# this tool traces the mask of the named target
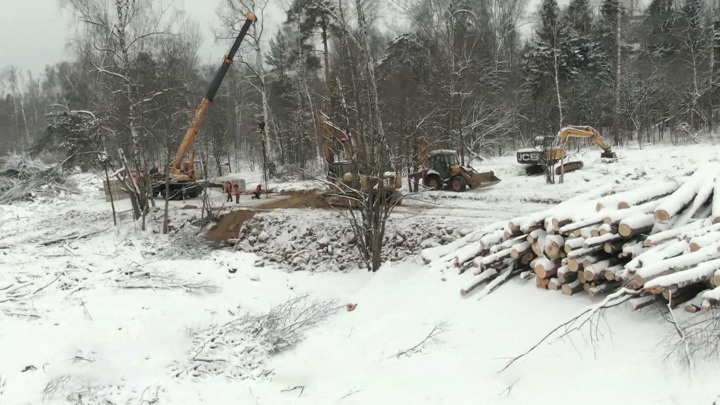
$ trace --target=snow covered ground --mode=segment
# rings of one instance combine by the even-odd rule
[[[81,404],[195,404],[385,404],[560,404],[712,404],[720,393],[715,383],[720,376],[715,359],[698,359],[692,372],[673,360],[664,360],[668,350],[662,343],[674,330],[653,309],[632,313],[621,307],[610,310],[602,323],[562,340],[552,340],[501,373],[509,358],[522,353],[558,325],[597,300],[583,296],[567,297],[515,279],[479,301],[477,295],[461,298],[458,292],[471,276],[428,269],[416,257],[384,267],[375,275],[358,268],[342,272],[287,272],[270,266],[254,267],[256,255],[216,249],[157,233],[163,212],[152,212],[146,233],[131,221],[128,200],[117,202],[122,224],[113,228],[110,208],[87,175],[83,193],[49,201],[0,206],[0,404],[70,403]],[[419,221],[475,227],[540,209],[583,191],[609,186],[627,189],[675,174],[717,157],[716,145],[622,149],[618,163],[601,164],[596,149],[584,154],[585,169],[566,175],[566,184],[546,185],[542,177],[524,177],[511,155],[474,166],[480,170],[492,170],[504,181],[491,188],[462,193],[426,192],[407,198],[395,215],[404,224]],[[258,331],[239,330],[239,341],[223,339],[225,358],[200,358],[198,350],[215,343],[198,339],[227,325],[238,325],[245,315],[260,316],[289,300],[303,295],[338,309],[326,319],[304,331],[304,341],[276,354]],[[171,221],[178,227],[200,214],[200,201],[172,202]],[[282,210],[318,222],[333,211]],[[200,363],[205,373],[187,372]],[[82,239],[57,240],[97,232]],[[224,197],[217,193],[213,202],[221,205]],[[354,311],[345,310],[346,303],[358,304]],[[219,372],[228,367],[238,372],[231,374]]]

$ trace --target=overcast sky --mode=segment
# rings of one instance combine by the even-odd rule
[[[67,51],[67,43],[73,34],[73,17],[61,7],[59,0],[0,0],[0,69],[11,64],[17,66],[24,72],[31,71],[36,75],[42,73],[46,65],[55,63],[72,58]],[[199,50],[201,62],[211,62],[219,60],[229,47],[227,42],[215,43],[212,29],[218,24],[216,9],[221,0],[175,0],[198,24],[204,41]],[[271,31],[275,30],[285,21],[285,14],[278,6],[267,9],[265,17],[266,27]],[[380,23],[392,30],[397,30],[398,14],[388,10],[383,13],[388,24]],[[537,11],[541,0],[528,0],[528,14],[531,15]],[[287,0],[273,0],[271,4],[282,4]],[[561,6],[568,4],[570,0],[558,0]],[[391,4],[390,0],[378,0],[383,3]],[[525,26],[524,31],[529,32],[529,26]],[[267,32],[266,39],[270,37]]]
[[[70,59],[71,55],[67,51],[67,43],[73,34],[73,17],[61,7],[59,0],[0,0],[0,69],[9,65],[16,65],[24,72],[30,70],[35,74],[42,73],[46,65]],[[198,24],[204,41],[199,50],[202,62],[219,61],[229,46],[227,42],[215,43],[212,28],[218,24],[216,9],[221,0],[175,0],[178,5],[182,5],[186,11]],[[278,7],[266,11],[265,20],[270,29],[275,29],[284,21],[284,14]]]

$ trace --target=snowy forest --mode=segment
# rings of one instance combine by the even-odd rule
[[[284,26],[275,34],[264,27],[263,14],[269,0],[222,0],[217,10],[216,38],[221,41],[234,38],[247,10],[259,16],[219,92],[196,145],[213,173],[236,169],[238,164],[262,165],[258,121],[267,122],[265,142],[270,159],[279,166],[306,167],[318,161],[320,152],[314,117],[320,111],[362,140],[382,133],[395,167],[409,167],[414,143],[421,139],[436,148],[455,148],[463,161],[477,156],[500,155],[531,142],[534,136],[554,134],[565,125],[592,125],[615,144],[664,142],[691,143],[699,132],[715,130],[717,118],[716,15],[714,0],[653,0],[643,8],[636,0],[573,0],[565,7],[559,7],[556,0],[543,0],[535,10],[528,9],[527,0],[408,0],[396,3],[410,24],[400,36],[381,26],[380,9],[372,1],[293,0],[288,8]],[[124,149],[137,166],[166,166],[218,66],[198,63],[199,34],[197,23],[179,8],[164,8],[150,0],[125,1],[67,0],[62,4],[74,17],[78,35],[69,43],[73,58],[46,68],[40,78],[11,66],[2,70],[0,109],[0,154],[15,151],[73,156],[77,164],[87,168],[97,156],[93,151]]]

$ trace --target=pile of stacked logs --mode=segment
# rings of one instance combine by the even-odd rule
[[[561,291],[565,296],[584,292],[592,297],[625,288],[637,291],[639,297],[629,301],[630,309],[635,310],[657,302],[669,303],[672,308],[685,303],[685,309],[692,312],[709,309],[720,303],[720,166],[711,164],[674,179],[623,192],[616,192],[609,188],[595,190],[568,200],[550,209],[506,222],[493,224],[444,247],[423,251],[425,261],[435,267],[458,268],[461,273],[471,271],[475,277],[460,293],[464,296],[480,286],[502,276],[503,280],[515,275],[527,280],[534,279],[538,288]]]

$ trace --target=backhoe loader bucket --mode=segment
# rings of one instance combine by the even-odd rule
[[[473,189],[491,186],[500,182],[501,180],[495,176],[493,171],[489,171],[480,173],[479,172],[467,173],[469,175],[469,179],[467,181],[469,188]]]
[[[617,156],[615,152],[602,152],[601,154],[601,158],[604,159],[610,159],[614,160],[617,159]]]

